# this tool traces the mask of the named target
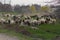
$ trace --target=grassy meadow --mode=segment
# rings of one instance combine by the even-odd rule
[[[31,26],[19,26],[15,27],[17,26],[15,24],[11,25],[12,27],[13,28],[9,27],[7,29],[7,25],[6,28],[3,28],[1,25],[0,29],[0,33],[6,33],[10,35],[14,35],[17,36],[22,40],[34,40],[34,38],[37,38],[37,40],[40,38],[44,39],[45,40],[51,40],[57,36],[58,35],[60,35],[60,24],[44,24],[39,26],[35,26],[39,29],[32,29]],[[26,30],[27,31],[29,35],[28,36],[24,34],[24,36],[20,31],[22,30]],[[16,27],[16,29],[14,28]],[[11,28],[11,29],[10,30],[10,28]],[[20,29],[20,30],[19,31],[19,29]]]
[[[37,26],[33,26],[36,27],[39,29],[33,29],[31,28],[32,26],[24,26],[13,24],[12,25],[6,24],[7,25],[3,24],[0,24],[0,33],[8,33],[6,34],[16,36],[21,40],[41,40],[39,39],[48,40],[52,40],[58,35],[60,35],[60,23],[55,23],[57,24],[44,24]],[[21,30],[25,30],[25,31],[29,33],[27,35],[23,33],[21,33]],[[16,13],[15,14],[16,16]]]

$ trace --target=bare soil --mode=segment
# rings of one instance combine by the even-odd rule
[[[0,34],[0,40],[20,40],[15,36],[11,36],[1,33]]]

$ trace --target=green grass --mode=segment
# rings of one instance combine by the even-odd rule
[[[15,31],[2,28],[2,25],[0,25],[0,33],[4,33],[10,36],[16,36],[20,39],[18,40],[32,40],[32,38],[24,35],[20,33],[15,32]]]
[[[33,35],[35,38],[35,36],[39,38],[42,38],[46,40],[51,40],[57,36],[58,35],[60,35],[60,24],[58,23],[56,24],[44,24],[36,27],[40,28],[38,29],[31,29],[31,26],[19,26],[20,29],[24,29],[31,33],[32,35],[32,37],[31,37],[24,35],[20,33],[16,33],[15,31],[11,30],[4,29],[0,28],[0,33],[6,33],[10,35],[17,36],[19,38],[21,39],[19,40],[34,40],[32,39]]]
[[[40,38],[44,38],[46,40],[52,40],[50,39],[57,37],[55,36],[60,35],[60,24],[58,23],[54,24],[44,24],[36,27],[40,28],[38,29],[33,30],[35,29],[31,29],[31,26],[19,26],[20,29],[24,29],[28,31],[33,35],[31,36],[36,36]],[[7,33],[8,35],[17,36],[19,38],[21,39],[19,40],[33,40],[32,37],[26,36],[20,33],[16,33],[16,32],[12,30],[2,29],[1,27],[3,26],[0,25],[0,33]],[[8,13],[16,15],[18,13],[12,12],[10,13],[9,11]],[[4,15],[4,12],[0,12],[0,14],[3,13]],[[6,13],[6,12],[5,11],[5,13]],[[13,24],[13,26],[14,26],[14,25]]]
[[[58,35],[60,35],[60,24],[44,24],[36,27],[40,28],[36,30],[35,30],[28,27],[25,29],[27,30],[35,36],[35,35],[39,37],[41,37],[47,40],[50,40]]]
[[[55,23],[57,24],[44,24],[39,26],[35,26],[39,28],[40,29],[35,30],[30,28],[32,26],[20,26],[20,29],[24,29],[31,33],[33,35],[31,36],[42,38],[46,40],[51,40],[57,36],[58,35],[60,35],[60,23]],[[32,37],[27,36],[20,33],[16,33],[15,31],[4,29],[0,28],[0,33],[8,33],[6,34],[16,36],[21,40],[33,40]],[[15,11],[13,14],[17,15],[16,14]],[[11,14],[12,14],[12,13],[11,12]]]
[[[16,36],[21,40],[32,40],[32,38],[30,37],[28,37],[20,33],[17,33],[14,31],[9,30],[5,29],[0,29],[0,33],[4,33],[10,36]]]

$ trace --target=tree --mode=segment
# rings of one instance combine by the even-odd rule
[[[39,13],[41,8],[41,6],[37,4],[34,4],[35,9],[37,13]]]
[[[46,6],[42,6],[41,9],[41,11],[48,12],[49,8]]]
[[[56,15],[59,20],[60,18],[60,8],[57,8],[54,12]]]
[[[57,4],[60,4],[60,0],[54,0],[57,1]]]
[[[11,12],[12,10],[12,6],[9,4],[3,4],[2,9],[3,12]]]
[[[24,6],[21,6],[22,13],[31,13],[30,8],[30,6],[28,4],[27,6],[23,5]]]
[[[35,6],[33,5],[31,6],[30,7],[31,12],[36,12]]]
[[[60,0],[54,0],[58,2],[55,3],[58,5],[55,5],[55,9],[54,12],[56,16],[58,22],[60,22]]]
[[[42,6],[41,9],[42,12],[52,13],[52,8],[49,6]]]
[[[14,11],[17,12],[22,12],[22,10],[20,6],[21,5],[15,5],[14,7]]]
[[[0,13],[2,11],[2,7],[3,5],[0,1]]]

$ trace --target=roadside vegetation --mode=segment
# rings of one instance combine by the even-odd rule
[[[60,35],[60,24],[58,23],[57,24],[43,24],[38,26],[34,26],[37,27],[38,29],[32,29],[31,26],[20,26],[18,25],[17,26],[14,24],[13,25],[9,25],[7,24],[7,25],[1,25],[1,27],[0,27],[0,33],[6,33],[10,35],[13,35],[13,36],[18,36],[21,40],[34,40],[34,39],[37,39],[38,40],[40,38],[44,39],[44,40],[51,40],[56,37],[57,35]],[[23,32],[24,30],[25,32]],[[12,26],[10,27],[10,26]],[[8,26],[9,26],[9,27]],[[12,28],[11,27],[12,27]],[[22,31],[21,31],[22,30]]]

